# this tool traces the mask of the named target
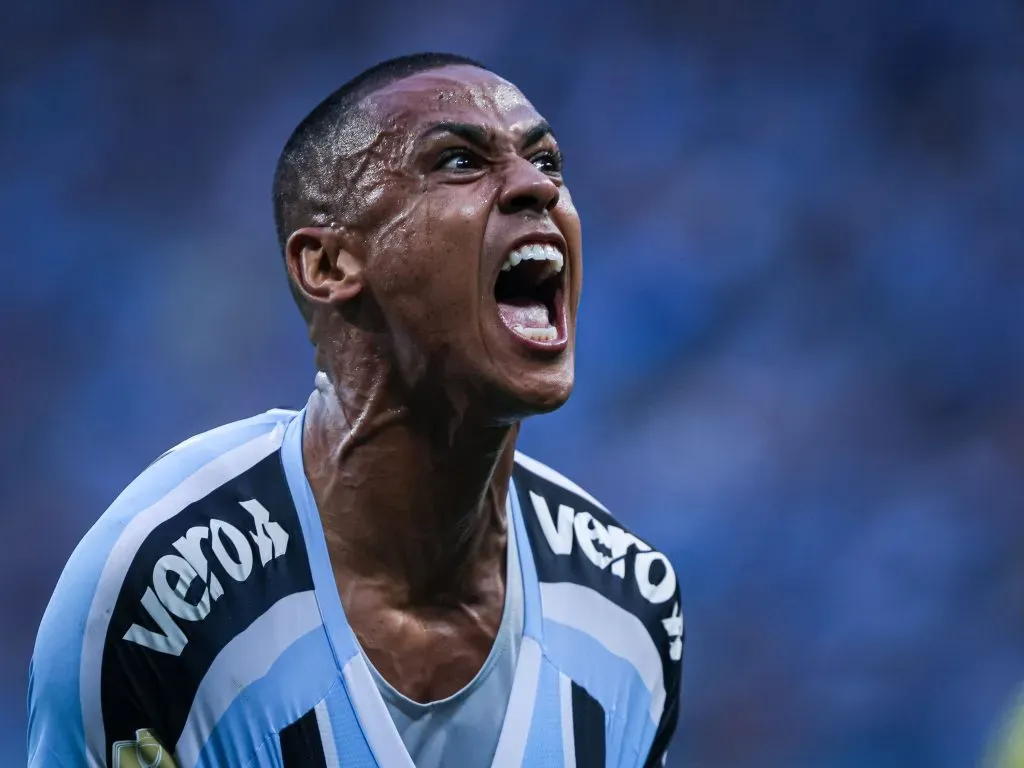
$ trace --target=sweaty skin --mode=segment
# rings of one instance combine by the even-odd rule
[[[558,146],[534,108],[514,86],[491,73],[469,66],[450,66],[407,77],[371,94],[336,145],[345,148],[333,194],[323,193],[314,225],[294,232],[285,249],[290,278],[312,310],[310,329],[321,373],[307,409],[303,445],[305,468],[320,512],[342,604],[367,655],[386,680],[411,699],[424,702],[447,697],[466,685],[483,665],[496,635],[504,605],[507,532],[505,505],[520,419],[560,407],[572,390],[575,321],[581,281],[580,221],[552,157]],[[522,345],[500,321],[493,289],[502,263],[515,245],[545,235],[564,243],[564,297],[568,342],[564,349],[542,350]],[[451,123],[475,127],[483,146],[438,125]]]

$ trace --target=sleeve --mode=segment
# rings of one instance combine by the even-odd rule
[[[65,768],[104,765],[103,755],[90,752],[84,733],[80,689],[82,639],[84,632],[85,612],[69,603],[70,582],[74,581],[69,568],[62,577],[43,616],[29,667],[28,712],[28,768]]]
[[[672,602],[673,606],[672,613],[662,622],[665,627],[668,641],[667,652],[668,662],[665,666],[666,699],[664,709],[648,756],[643,768],[654,768],[665,765],[668,750],[677,728],[680,709],[683,647],[685,637],[678,590]]]
[[[100,755],[90,753],[82,734],[78,690],[72,682],[77,680],[77,673],[71,670],[68,657],[59,653],[48,655],[50,643],[38,643],[29,667],[28,726],[28,768],[74,768],[78,766],[106,765]]]
[[[123,658],[106,652],[106,644],[102,639],[94,649],[86,639],[90,634],[103,631],[96,624],[113,610],[113,604],[93,606],[96,580],[90,561],[96,553],[88,551],[88,536],[68,563],[43,616],[29,665],[28,708],[28,768],[105,768],[113,766],[156,765],[161,748],[147,729],[154,725],[131,682],[134,678]],[[116,741],[119,736],[112,727],[113,721],[133,723],[132,739]],[[165,755],[161,767],[168,768],[168,761]],[[111,721],[111,707],[117,711]]]
[[[82,649],[91,600],[95,590],[95,579],[90,579],[91,559],[81,543],[67,564],[42,617],[29,666],[28,707],[28,768],[71,768],[104,765],[102,754],[90,753],[83,728],[81,687]]]

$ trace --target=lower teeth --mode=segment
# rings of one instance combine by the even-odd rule
[[[515,325],[513,328],[514,332],[528,339],[542,341],[554,341],[557,337],[557,331],[552,325],[544,328],[527,327],[520,325]]]

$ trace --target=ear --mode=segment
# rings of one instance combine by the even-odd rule
[[[346,246],[343,230],[324,227],[305,227],[293,232],[285,246],[286,265],[291,281],[300,294],[312,304],[339,304],[349,301],[358,295],[363,287],[363,271],[361,263]]]

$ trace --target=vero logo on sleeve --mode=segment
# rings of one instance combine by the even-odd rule
[[[213,571],[206,552],[210,552],[221,573],[233,582],[245,582],[257,567],[261,568],[286,553],[289,537],[287,532],[277,523],[270,519],[270,512],[259,502],[254,499],[238,502],[252,519],[252,527],[244,531],[227,522],[214,518],[206,525],[192,527],[171,545],[174,551],[159,558],[153,568],[151,584],[141,598],[141,606],[157,626],[158,632],[133,623],[123,639],[161,653],[179,656],[188,642],[187,635],[176,619],[188,622],[200,622],[208,616],[217,600],[225,594],[224,582]]]

